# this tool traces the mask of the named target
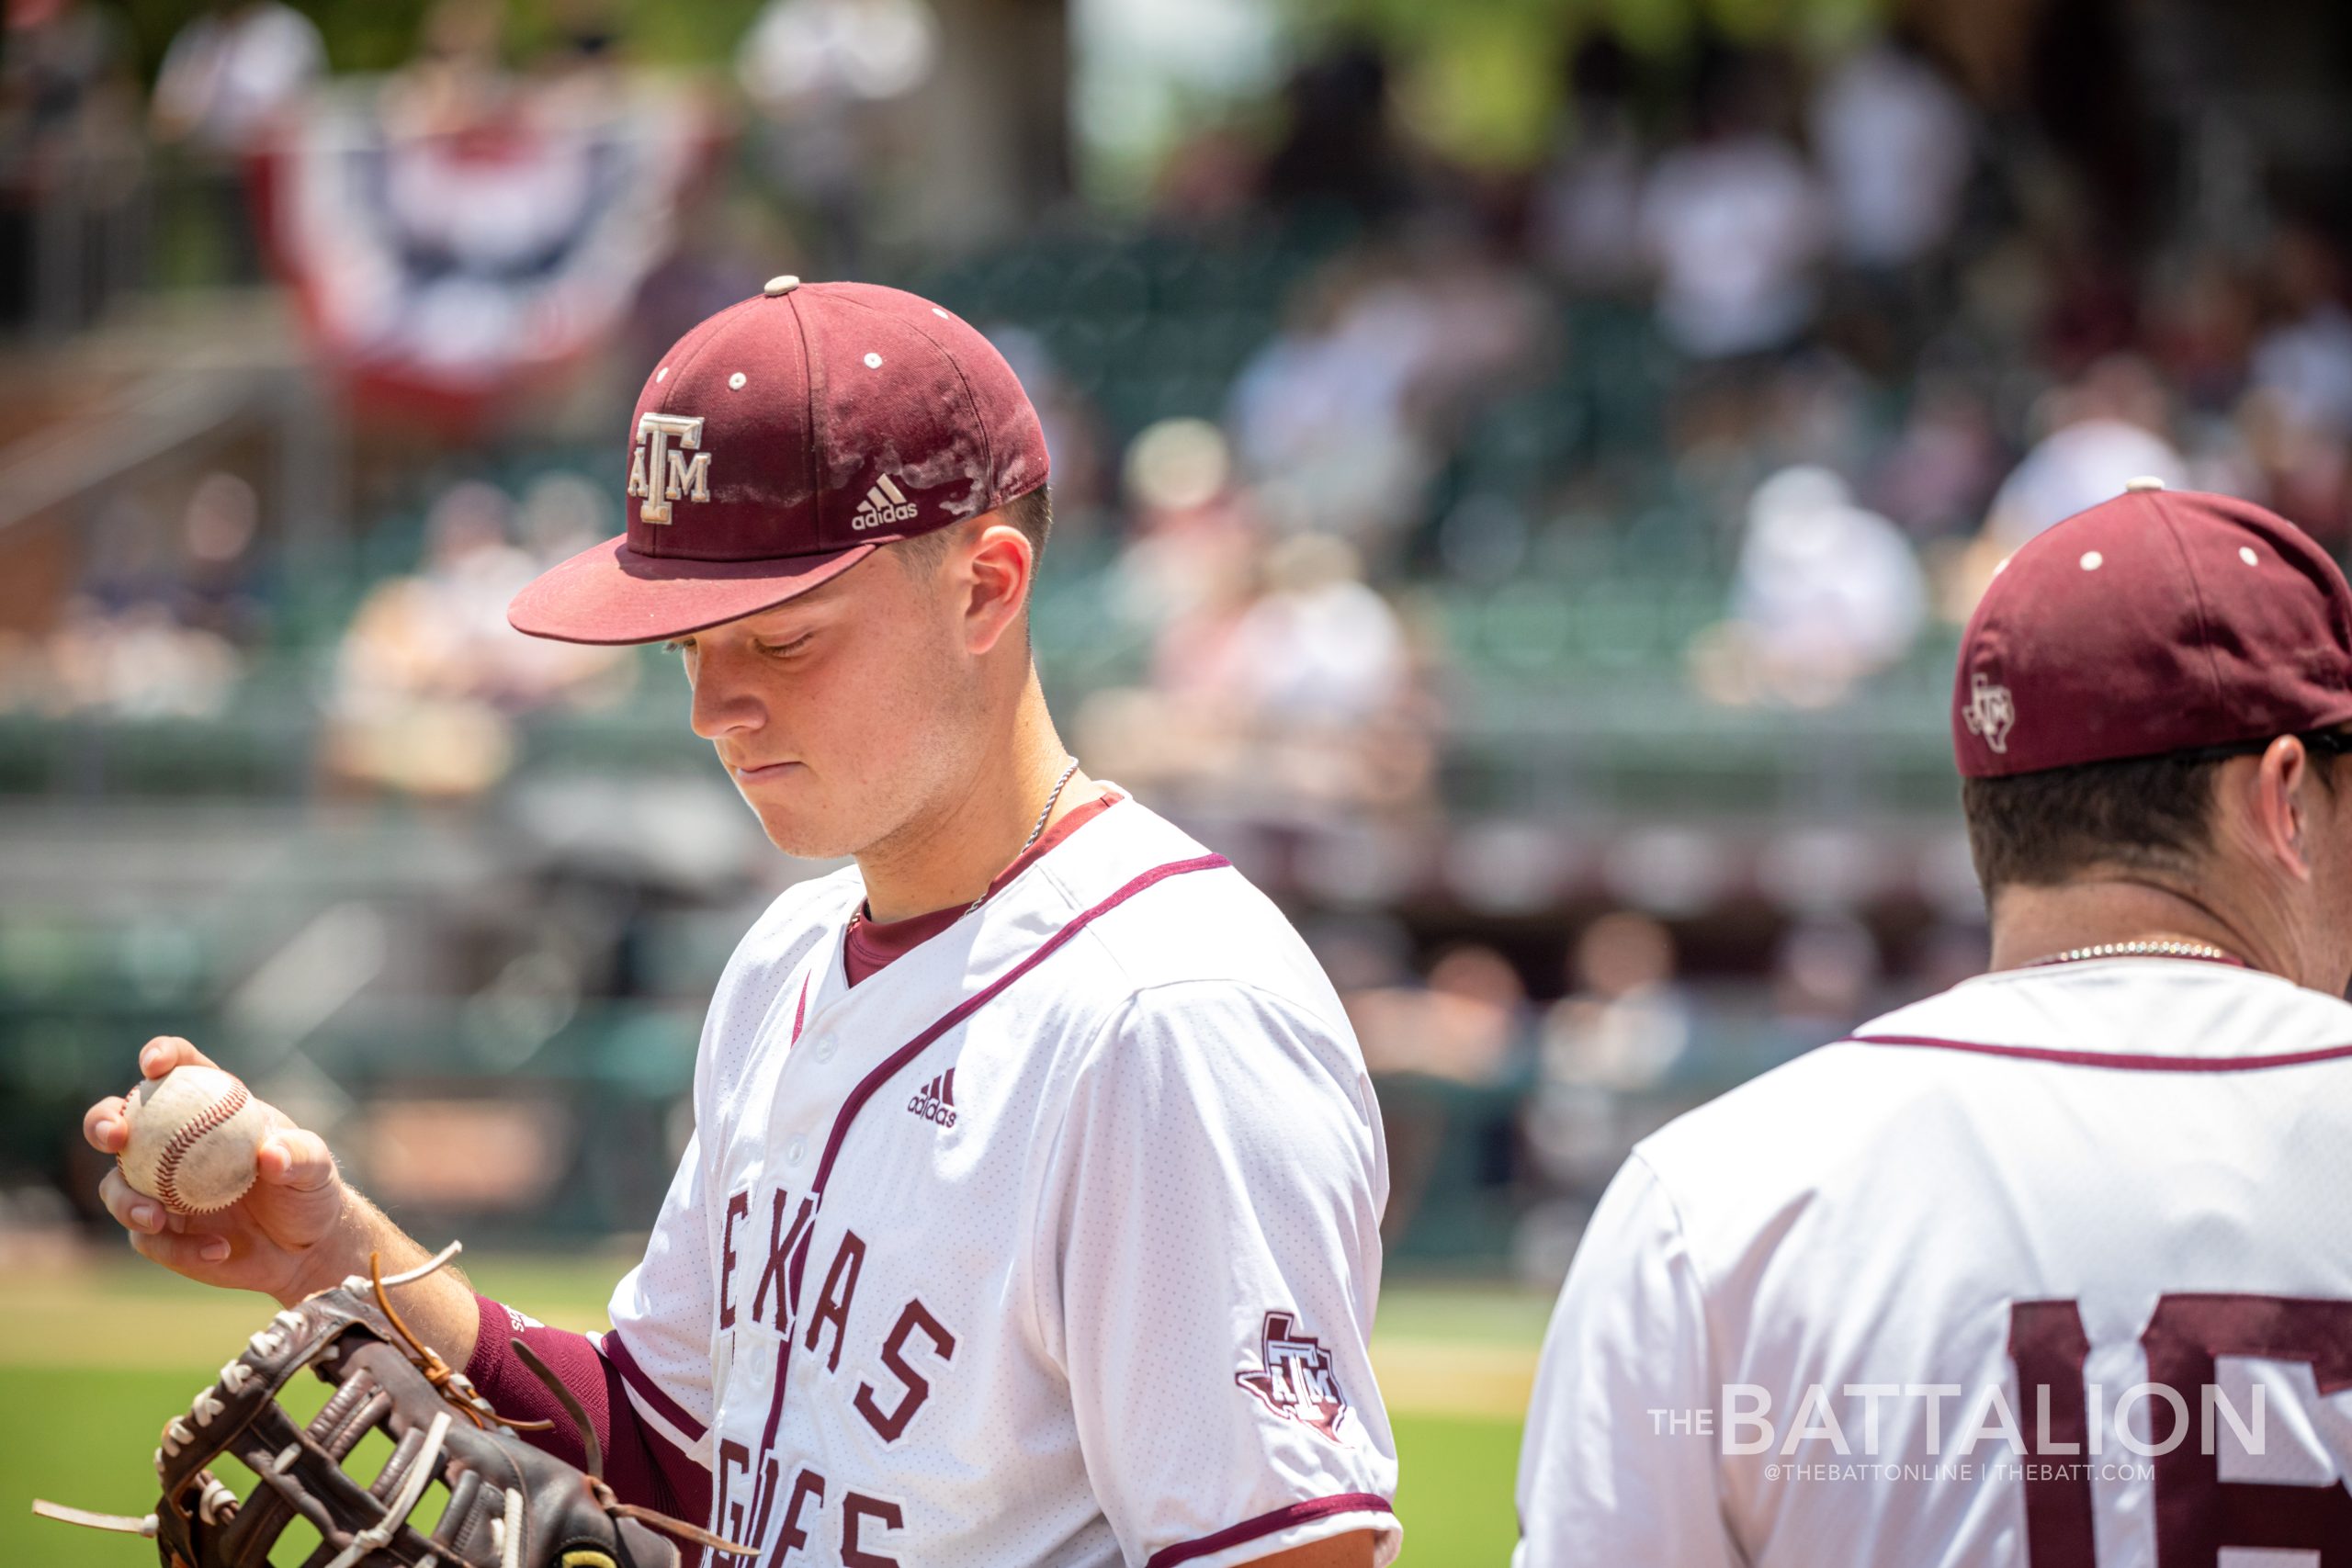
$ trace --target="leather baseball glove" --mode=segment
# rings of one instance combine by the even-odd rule
[[[524,1442],[516,1429],[548,1425],[503,1419],[465,1380],[409,1333],[385,1292],[443,1267],[459,1249],[454,1244],[428,1264],[401,1276],[350,1279],[277,1314],[196,1398],[188,1412],[167,1423],[154,1461],[163,1489],[157,1511],[142,1517],[103,1515],[37,1501],[35,1512],[70,1522],[155,1539],[164,1568],[270,1568],[271,1547],[298,1516],[322,1538],[303,1568],[679,1568],[677,1540],[743,1557],[753,1553],[692,1526],[619,1501],[603,1481],[595,1437],[575,1400],[518,1340],[514,1347],[580,1427],[589,1467],[585,1472]],[[277,1403],[288,1382],[307,1367],[336,1389],[306,1427]],[[343,1461],[370,1431],[383,1430],[394,1452],[371,1482],[346,1473]],[[207,1467],[223,1454],[233,1455],[259,1479],[242,1500]],[[446,1506],[427,1534],[411,1519],[433,1482],[447,1487]]]

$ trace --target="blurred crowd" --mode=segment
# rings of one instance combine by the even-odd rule
[[[2322,212],[2272,197],[2256,169],[2237,191],[2120,208],[2098,138],[1988,107],[1934,38],[1901,24],[1825,51],[1702,40],[1678,56],[1640,55],[1600,34],[1569,50],[1549,155],[1517,169],[1467,168],[1418,138],[1382,50],[1345,34],[1305,53],[1273,104],[1200,127],[1165,157],[1147,225],[1204,240],[1322,214],[1327,236],[1197,409],[1141,422],[1106,411],[1101,368],[1068,363],[1050,318],[976,309],[1037,391],[1053,439],[1064,529],[1103,547],[1082,559],[1145,656],[1089,706],[1088,729],[1135,776],[1225,803],[1405,811],[1428,807],[1451,652],[1422,592],[1613,569],[1607,545],[1644,515],[1684,519],[1652,570],[1718,591],[1720,612],[1683,649],[1687,690],[1713,703],[1833,705],[1878,671],[1933,650],[2009,549],[2140,475],[2262,499],[2340,549],[2351,530],[2352,332],[2341,250]],[[705,128],[740,127],[742,157],[711,175],[679,149],[636,148],[625,212],[600,208],[561,131],[617,157],[596,111],[620,100],[629,40],[605,6],[557,6],[528,58],[512,61],[497,0],[441,0],[372,101],[396,158],[386,192],[419,274],[386,281],[366,254],[330,253],[302,290],[323,346],[379,373],[395,357],[439,394],[497,388],[504,408],[561,404],[488,369],[571,364],[604,296],[623,368],[777,265],[891,274],[888,218],[914,151],[908,106],[940,69],[942,25],[925,0],[769,0],[733,49],[734,102]],[[332,78],[319,29],[281,0],[228,0],[198,13],[164,49],[142,115],[116,13],[83,0],[13,4],[0,101],[17,218],[79,148],[157,148],[218,221],[226,277],[254,276],[304,222],[244,184]],[[250,637],[123,594],[99,548],[43,660],[0,681],[50,705],[199,711],[217,702]],[[112,626],[185,649],[179,694],[91,671],[90,630]],[[526,710],[555,687],[497,676],[500,705]],[[178,554],[198,594],[223,569],[198,548]],[[347,640],[367,649],[384,636],[379,597]],[[464,488],[405,503],[467,513]],[[2215,205],[2259,218],[2217,239]],[[22,319],[32,270],[17,265],[10,309]],[[509,412],[490,438],[530,438]],[[311,218],[344,233],[342,201]]]
[[[2182,184],[2191,197],[2124,209],[2104,183],[2110,172],[2016,108],[1980,107],[1927,38],[1901,25],[1826,55],[1712,44],[1666,65],[1598,38],[1575,51],[1550,160],[1507,175],[1447,166],[1399,129],[1381,56],[1347,49],[1303,66],[1290,84],[1288,134],[1254,164],[1220,131],[1173,159],[1162,195],[1170,220],[1204,220],[1282,200],[1323,199],[1362,214],[1364,237],[1315,277],[1235,383],[1225,414],[1243,478],[1273,534],[1324,529],[1354,542],[1391,588],[1460,568],[1447,547],[1500,514],[1504,541],[1465,576],[1499,580],[1531,560],[1525,536],[1562,512],[1622,528],[1666,490],[1703,520],[1684,558],[1693,575],[1720,563],[1724,615],[1689,649],[1692,685],[1713,701],[1827,705],[1965,616],[1996,563],[2035,533],[2143,476],[2261,500],[2341,552],[2352,539],[2352,333],[2341,240],[2323,202],[2287,198],[2254,167]],[[1447,484],[1449,465],[1490,424],[1579,361],[1630,400],[1655,376],[1660,439],[1601,439],[1536,485]],[[1589,331],[1613,305],[1646,311],[1657,364]]]
[[[8,0],[0,73],[0,330],[47,348],[160,279],[287,299],[348,457],[354,537],[325,570],[296,560],[286,468],[255,441],[140,469],[51,518],[0,519],[0,720],[224,722],[252,709],[308,716],[300,776],[318,796],[426,801],[481,816],[529,773],[534,728],[675,706],[650,655],[529,642],[505,627],[506,599],[539,569],[619,528],[620,418],[652,357],[688,324],[783,270],[922,287],[989,332],[1035,396],[1053,453],[1057,525],[1037,604],[1043,669],[1080,757],[1179,817],[1304,835],[1357,825],[1441,837],[1464,824],[1446,766],[1460,722],[1503,662],[1543,699],[1604,684],[1701,723],[1743,708],[1836,710],[1893,677],[1943,674],[1951,635],[2002,559],[2041,529],[2144,477],[2261,500],[2342,555],[2352,540],[2352,295],[2341,209],[2270,170],[2211,105],[2163,122],[2117,92],[2065,101],[2065,84],[2112,75],[2113,44],[2045,6],[2037,87],[2000,86],[1947,35],[1896,21],[1827,45],[1698,38],[1683,51],[1634,51],[1599,32],[1571,42],[1538,156],[1502,165],[1446,152],[1409,109],[1394,53],[1363,35],[1308,31],[1272,97],[1204,119],[1166,151],[1143,212],[1026,212],[1024,238],[945,259],[907,220],[925,155],[922,100],[953,66],[940,0],[765,0],[699,78],[646,69],[615,5],[545,4],[526,46],[497,0],[442,0],[364,85],[307,13],[277,0],[219,0],[158,44],[97,0]],[[1359,906],[1306,920],[1384,1083],[1401,1228],[1472,1246],[1490,1224],[1540,1273],[1628,1142],[1688,1102],[1983,963],[1981,929],[1940,904],[1911,926],[1781,900],[1765,920],[1553,893],[1542,923]],[[1697,604],[1652,658],[1468,648],[1461,626],[1532,592],[1544,616]],[[68,419],[28,377],[23,417]]]
[[[1418,964],[1404,927],[1374,916],[1310,924],[1307,936],[1339,987],[1381,1092],[1395,1176],[1390,1230],[1432,1246],[1432,1234],[1464,1226],[1487,1252],[1507,1252],[1532,1278],[1557,1277],[1588,1210],[1633,1143],[1685,1109],[1849,1030],[1859,1020],[1940,990],[1984,967],[1984,934],[1974,923],[1939,922],[1908,935],[1899,949],[1850,916],[1817,916],[1791,922],[1758,953],[1761,984],[1690,973],[1675,928],[1653,915],[1621,908],[1588,915],[1558,954],[1464,939],[1435,944]]]

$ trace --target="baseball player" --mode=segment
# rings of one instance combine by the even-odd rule
[[[1654,1568],[1852,1564],[2138,1568],[2352,1562],[2352,597],[2337,567],[2296,529],[2252,504],[2139,482],[2022,547],[1993,582],[1964,636],[1952,718],[1970,840],[1991,907],[1993,970],[1764,1076],[1644,1140],[1606,1192],[1569,1273],[1541,1362],[1519,1478],[1522,1568],[1639,1563]]]
[[[770,1568],[1136,1563],[1361,1568],[1396,1557],[1395,1447],[1367,1357],[1388,1177],[1377,1109],[1340,1003],[1293,929],[1232,866],[1067,756],[1042,700],[1024,618],[1048,515],[1046,450],[1033,407],[1000,355],[950,311],[896,289],[784,277],[688,333],[648,378],[630,425],[628,530],[531,583],[510,610],[523,632],[585,643],[673,642],[692,687],[692,717],[779,849],[854,864],[785,892],[742,941],[713,996],[693,1078],[695,1130],[639,1267],[618,1284],[604,1336],[561,1334],[437,1274],[395,1295],[409,1322],[510,1416],[555,1419],[549,1448],[579,1460],[558,1404],[509,1346],[525,1340],[586,1407],[622,1498],[698,1519]],[[256,1190],[220,1222],[172,1220],[109,1175],[104,1196],[141,1251],[186,1275],[293,1299],[384,1258],[388,1270],[425,1255],[341,1180],[317,1137],[288,1127],[265,1148]],[[96,1147],[120,1146],[122,1102],[102,1101],[86,1121]],[[198,1055],[168,1039],[141,1055],[149,1077]]]

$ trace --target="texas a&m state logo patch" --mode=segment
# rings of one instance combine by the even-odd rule
[[[1274,1415],[1300,1422],[1336,1441],[1340,1424],[1348,1412],[1348,1404],[1337,1382],[1330,1352],[1313,1336],[1303,1331],[1292,1312],[1274,1310],[1265,1314],[1260,1348],[1261,1369],[1236,1373],[1237,1384],[1257,1396]]]

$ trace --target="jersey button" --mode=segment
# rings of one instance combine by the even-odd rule
[[[795,1136],[789,1141],[785,1152],[787,1165],[796,1167],[801,1163],[806,1152],[805,1140],[799,1136]]]
[[[820,1042],[816,1048],[815,1055],[820,1064],[829,1063],[835,1055],[836,1044],[832,1039],[829,1038]]]

